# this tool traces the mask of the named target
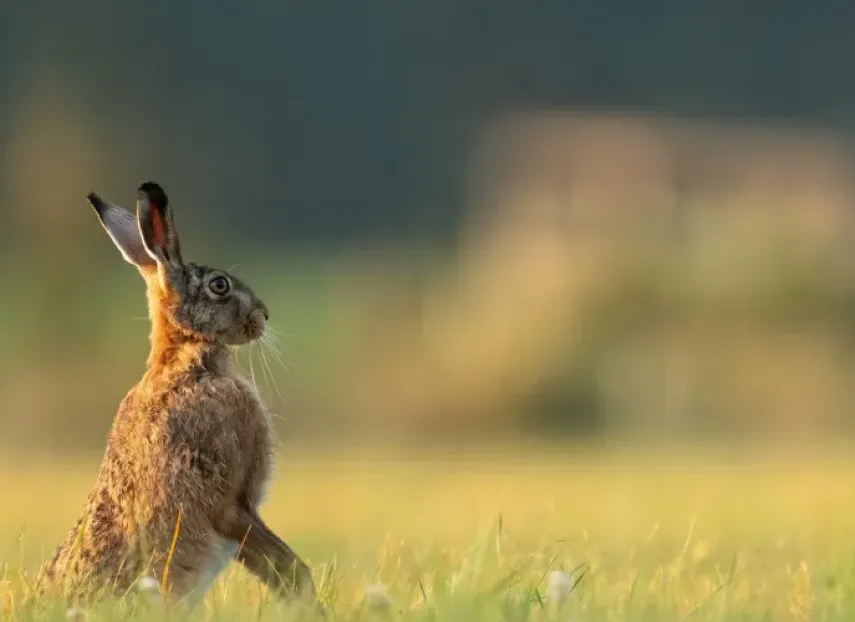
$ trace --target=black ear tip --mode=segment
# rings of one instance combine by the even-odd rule
[[[105,204],[102,199],[96,192],[92,191],[86,196],[87,200],[93,208],[100,213]]]
[[[146,181],[138,188],[138,194],[140,198],[144,198],[154,205],[164,208],[168,205],[168,198],[165,192],[159,184],[153,181]]]

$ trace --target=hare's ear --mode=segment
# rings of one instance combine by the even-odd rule
[[[102,225],[107,232],[126,260],[140,268],[148,268],[155,267],[156,263],[146,250],[139,229],[136,218],[133,214],[118,206],[104,201],[97,193],[92,192],[86,197],[96,212]]]
[[[146,250],[150,256],[165,268],[177,268],[183,264],[181,256],[179,240],[172,213],[168,205],[168,197],[160,186],[154,182],[146,182],[138,188],[137,211],[137,218],[141,237]]]

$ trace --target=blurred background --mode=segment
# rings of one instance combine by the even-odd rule
[[[238,357],[274,409],[281,436],[293,443],[389,442],[397,445],[518,439],[802,440],[840,438],[852,433],[855,409],[855,184],[855,81],[848,74],[855,9],[849,2],[634,1],[533,4],[502,0],[409,2],[251,2],[204,6],[150,0],[144,3],[1,3],[0,18],[0,444],[6,451],[101,452],[116,406],[144,369],[148,330],[142,282],[105,236],[83,198],[91,188],[128,207],[140,182],[155,178],[171,193],[187,258],[227,268],[250,282],[272,310],[282,361],[249,350]]]

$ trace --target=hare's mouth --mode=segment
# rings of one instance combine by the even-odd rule
[[[261,314],[257,313],[252,313],[248,319],[245,329],[245,333],[248,340],[252,341],[261,338],[265,332],[266,322]]]

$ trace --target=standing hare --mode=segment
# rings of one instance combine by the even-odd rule
[[[273,443],[268,415],[253,387],[235,372],[230,361],[229,347],[250,342],[263,336],[269,311],[247,285],[223,271],[183,261],[173,215],[166,195],[158,183],[146,182],[138,189],[137,216],[92,194],[87,197],[105,229],[126,260],[136,266],[146,283],[151,324],[151,350],[143,377],[119,405],[99,474],[85,511],[54,556],[41,570],[42,586],[55,586],[67,595],[84,596],[105,588],[126,591],[143,574],[151,574],[164,585],[169,601],[198,602],[231,559],[238,559],[248,570],[280,594],[315,593],[309,567],[259,518],[258,512],[273,465]]]

